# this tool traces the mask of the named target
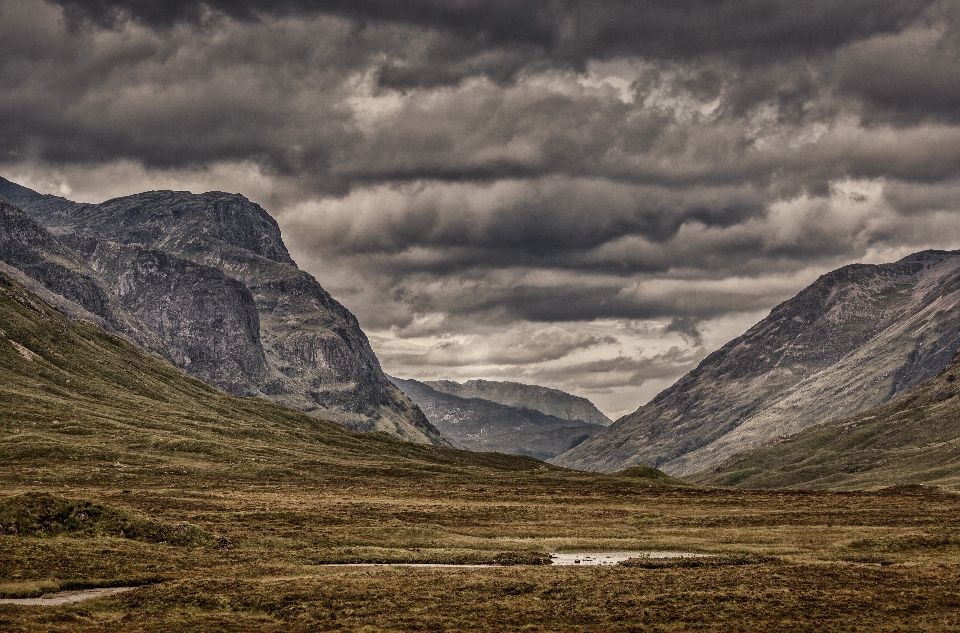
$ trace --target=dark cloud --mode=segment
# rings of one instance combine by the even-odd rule
[[[698,347],[702,345],[703,340],[703,336],[699,329],[701,320],[697,318],[682,316],[673,318],[668,325],[665,331],[669,333],[676,332],[680,334],[693,345]]]
[[[683,331],[672,326],[667,332],[678,332],[698,343],[702,338],[693,335],[693,324],[702,320],[717,318],[733,312],[750,312],[771,307],[788,298],[805,285],[804,281],[787,277],[727,279],[711,281],[664,278],[640,282],[614,277],[572,273],[559,277],[554,273],[540,275],[533,273],[514,274],[489,272],[472,280],[453,274],[440,279],[417,276],[398,278],[394,286],[371,291],[370,301],[379,303],[385,321],[371,315],[368,325],[378,328],[400,325],[397,334],[406,337],[446,335],[469,330],[470,323],[494,327],[498,324],[587,322],[604,319],[663,320],[688,325]],[[384,297],[390,297],[409,311],[406,319],[383,309]],[[433,321],[429,325],[415,324],[414,315],[444,315],[444,319]],[[361,298],[351,305],[362,306]],[[368,314],[373,310],[361,309]]]
[[[649,3],[597,5],[449,3],[280,4],[275,10],[249,3],[203,5],[232,17],[205,26],[179,25],[157,32],[120,22],[115,33],[95,30],[69,34],[50,27],[51,15],[37,28],[36,10],[55,13],[47,4],[7,1],[0,60],[0,144],[10,156],[65,164],[89,161],[133,160],[154,168],[205,167],[217,161],[253,161],[270,174],[295,178],[304,190],[337,194],[379,182],[490,182],[555,174],[679,188],[738,186],[755,188],[752,200],[694,202],[680,212],[655,199],[641,205],[622,229],[667,238],[685,221],[726,222],[754,215],[774,198],[802,191],[824,192],[835,177],[950,177],[960,169],[957,151],[936,151],[934,138],[916,139],[926,160],[892,155],[900,148],[829,137],[808,147],[757,147],[757,125],[796,135],[813,124],[832,125],[842,113],[830,97],[834,75],[841,89],[912,112],[928,102],[934,118],[952,109],[951,82],[935,82],[952,68],[948,57],[929,50],[926,74],[912,72],[895,46],[887,56],[871,54],[886,41],[912,37],[915,29],[902,29],[926,4],[872,3],[855,24],[847,2],[802,11],[794,5],[756,3],[756,16],[728,29],[716,28],[730,18],[731,3]],[[695,38],[718,48],[751,39],[765,20],[781,24],[770,32],[798,31],[770,41],[802,42],[806,21],[830,23],[809,41],[837,32],[838,61],[794,54],[771,56],[745,67],[711,58],[684,62],[680,52],[639,69],[626,101],[617,91],[579,88],[571,75],[550,75],[534,34],[556,23],[590,34],[594,21],[679,24],[683,14],[694,29],[702,21],[717,30],[715,36]],[[365,125],[349,102],[361,83],[370,102],[396,97],[384,84],[427,87],[445,85],[448,78],[483,75],[501,82],[520,73],[526,80],[506,87],[486,82],[455,91],[412,90],[376,122]],[[189,3],[98,3],[64,5],[92,16],[135,14],[145,23],[173,25],[206,12]],[[524,219],[544,232],[555,219],[545,222],[534,205],[503,212]],[[461,41],[458,14],[481,34],[495,31],[501,35]],[[561,227],[558,236],[543,235],[544,246],[529,240],[531,248],[563,247],[567,231]],[[581,239],[598,240],[619,228],[588,226]],[[910,81],[920,81],[943,97],[914,96]],[[893,81],[877,79],[876,64],[893,68]],[[612,52],[617,50],[618,35],[596,40]],[[773,108],[769,121],[756,120],[761,104]],[[654,55],[648,51],[632,49],[623,54]]]
[[[546,322],[583,321],[606,318],[646,319],[667,318],[677,315],[701,319],[712,318],[728,313],[734,304],[740,311],[752,311],[770,305],[781,292],[749,288],[692,288],[682,283],[676,283],[672,289],[647,290],[643,286],[625,289],[605,288],[600,284],[586,287],[580,284],[543,286],[531,285],[517,285],[487,297],[472,297],[452,305],[441,306],[451,312],[479,312],[501,311],[513,319]]]
[[[0,98],[0,146],[18,156],[63,164],[131,159],[152,167],[202,167],[218,161],[252,160],[277,173],[299,173],[304,170],[328,171],[332,154],[354,135],[347,113],[337,112],[337,97],[323,91],[339,86],[346,65],[343,53],[315,47],[311,38],[320,35],[335,41],[344,37],[342,25],[326,20],[306,28],[293,24],[281,28],[257,30],[257,46],[249,45],[250,32],[240,25],[226,30],[211,44],[192,28],[161,36],[131,27],[118,34],[93,33],[70,37],[49,27],[37,33],[48,54],[42,57],[33,48],[6,50],[0,60],[0,78],[5,88]],[[17,21],[32,23],[31,11],[44,5],[35,2],[23,7],[15,3],[5,7],[0,48],[10,44],[6,36],[25,27]],[[323,126],[293,127],[304,120],[305,110],[324,112]],[[297,63],[305,47],[310,50],[309,58]]]
[[[926,120],[939,120],[954,123],[960,121],[960,92],[956,88],[960,83],[960,25],[954,23],[946,28],[940,24],[934,26],[918,27],[905,32],[872,39],[852,45],[840,54],[837,65],[840,89],[862,101],[869,121],[876,124],[891,121],[901,125]]]
[[[331,13],[363,21],[390,21],[449,31],[471,39],[481,39],[492,44],[533,44],[561,57],[576,59],[622,55],[676,57],[732,50],[760,54],[802,53],[835,47],[879,33],[898,32],[934,3],[928,0],[848,0],[840,3],[829,0],[754,0],[737,3],[706,0],[570,0],[548,3],[537,0],[470,0],[462,2],[432,0],[176,0],[159,3],[134,0],[58,0],[70,15],[87,17],[105,25],[128,16],[151,26],[168,27],[179,22],[197,22],[208,18],[210,11],[249,21],[260,17]]]
[[[459,370],[484,364],[511,368],[556,363],[544,380],[567,381],[577,372],[623,387],[666,379],[691,362],[684,354],[719,342],[716,323],[767,310],[831,267],[864,258],[880,262],[926,246],[959,247],[960,117],[960,11],[953,0],[752,0],[726,3],[713,0],[493,0],[267,1],[0,0],[0,163],[60,194],[85,187],[90,199],[184,182],[219,190],[233,183],[277,215],[295,257],[381,337],[398,366]],[[688,347],[686,353],[630,368],[628,361],[670,344]],[[647,323],[629,346],[617,330],[624,319]],[[510,345],[483,342],[497,335]]]
[[[888,183],[884,189],[884,198],[901,213],[908,216],[920,216],[931,213],[955,211],[960,200],[960,181],[944,181],[935,185],[895,181]]]
[[[487,186],[417,188],[411,191],[386,189],[373,196],[365,193],[325,207],[286,218],[286,224],[297,229],[297,242],[303,248],[318,248],[344,256],[368,255],[372,258],[389,257],[389,266],[405,273],[432,268],[437,273],[486,265],[608,268],[625,273],[656,270],[663,264],[653,261],[635,260],[605,261],[588,257],[589,252],[624,236],[641,236],[654,243],[672,239],[683,225],[693,222],[712,227],[733,226],[763,214],[768,196],[750,187],[697,187],[679,191],[663,187],[638,187],[604,180],[554,178],[537,181],[516,181]],[[403,254],[423,248],[437,249],[431,262]]]

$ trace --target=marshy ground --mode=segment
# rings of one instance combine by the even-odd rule
[[[319,630],[526,631],[607,630],[616,631],[749,630],[960,630],[960,494],[916,487],[867,493],[742,491],[675,486],[640,477],[597,475],[538,468],[508,471],[471,467],[462,471],[328,476],[308,483],[205,480],[190,488],[178,484],[83,487],[47,487],[57,498],[92,500],[105,524],[93,530],[61,529],[56,535],[4,533],[0,538],[0,594],[21,597],[64,588],[135,584],[138,589],[81,603],[54,607],[0,605],[0,629],[7,631],[315,631]],[[546,551],[672,550],[717,555],[698,559],[653,559],[629,566],[565,567],[538,564]],[[481,568],[340,567],[325,564],[347,562],[499,563]],[[39,496],[12,496],[38,486],[7,486],[7,515]],[[195,536],[180,544],[157,540],[179,526]],[[114,533],[123,520],[140,522],[142,537]]]

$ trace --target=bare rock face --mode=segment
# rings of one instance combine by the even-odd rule
[[[216,192],[201,194],[168,191],[150,192],[110,200],[98,205],[74,203],[65,199],[17,190],[12,193],[25,203],[25,210],[54,233],[77,248],[131,310],[142,317],[146,327],[167,342],[176,365],[199,378],[236,394],[259,395],[363,431],[383,431],[414,442],[445,444],[443,437],[426,419],[421,411],[387,379],[355,317],[327,293],[313,277],[298,269],[284,245],[276,221],[259,206],[239,195]]]
[[[895,398],[942,370],[960,345],[960,252],[925,251],[891,264],[846,266],[823,276],[796,296],[775,308],[768,317],[703,360],[699,366],[644,406],[553,461],[565,467],[610,471],[640,464],[652,465],[672,474],[689,474],[714,466],[730,456],[813,425],[854,414]]]
[[[81,257],[58,241],[49,231],[17,207],[0,197],[0,260],[4,265],[4,272],[12,276],[70,317],[89,320],[107,330],[125,337],[144,349],[169,360],[165,347],[156,335],[143,325],[110,291]]]
[[[433,388],[431,383],[391,378],[394,383],[420,407],[432,424],[457,446],[469,450],[528,455],[541,459],[549,459],[567,450],[599,432],[604,427],[579,420],[565,419],[527,408],[509,406],[481,398],[467,398],[449,394]]]
[[[555,389],[540,386],[504,381],[471,380],[463,383],[448,381],[426,381],[425,384],[440,392],[468,399],[477,398],[509,406],[529,409],[567,421],[576,421],[605,426],[613,423],[590,400]]]
[[[901,396],[851,417],[820,424],[788,437],[778,438],[761,446],[733,456],[715,467],[696,474],[696,482],[708,485],[731,485],[744,488],[800,488],[860,490],[885,488],[891,486],[939,486],[955,490],[960,479],[960,465],[956,458],[956,449],[960,440],[960,398],[956,398],[960,390],[960,351],[942,371]]]
[[[162,251],[66,234],[62,241],[79,254],[129,311],[149,330],[157,335],[165,346],[173,364],[210,384],[235,395],[262,395],[259,388],[269,371],[260,340],[259,314],[251,293],[242,283],[226,276],[220,270],[168,255]]]

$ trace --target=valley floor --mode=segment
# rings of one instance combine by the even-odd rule
[[[412,471],[335,474],[310,480],[189,480],[169,474],[164,482],[119,476],[94,486],[62,479],[51,471],[0,473],[3,498],[27,491],[44,491],[69,499],[87,499],[168,524],[188,523],[216,536],[210,543],[190,546],[102,537],[0,535],[0,594],[24,596],[62,588],[136,584],[139,588],[86,602],[55,607],[0,605],[0,629],[7,631],[449,631],[832,631],[960,631],[960,495],[931,488],[908,488],[867,493],[722,490],[660,484],[656,480],[545,469],[531,460],[531,470]],[[643,561],[639,566],[561,567],[534,564],[545,551],[673,550],[714,554],[714,558]],[[508,563],[480,568],[332,567],[323,564],[346,562]]]

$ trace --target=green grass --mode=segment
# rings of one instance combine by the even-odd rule
[[[41,492],[31,492],[0,499],[0,530],[5,534],[24,537],[40,537],[49,538],[58,536],[93,537],[118,537],[157,543],[193,546],[216,543],[217,539],[211,534],[189,524],[164,524],[130,512],[86,500],[73,500]]]

